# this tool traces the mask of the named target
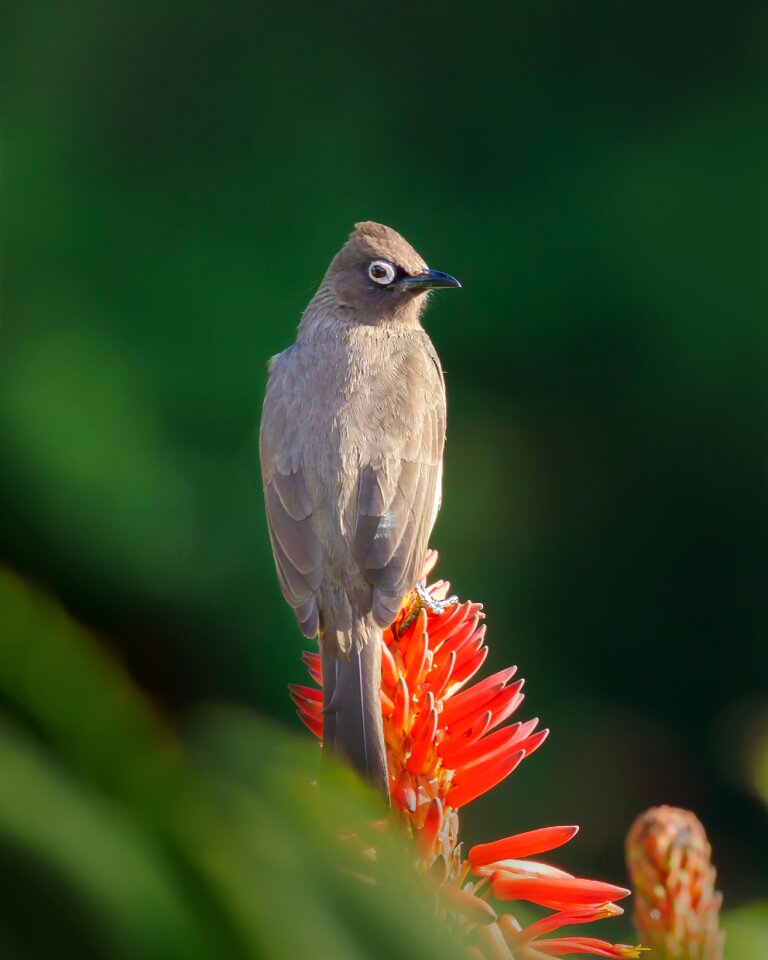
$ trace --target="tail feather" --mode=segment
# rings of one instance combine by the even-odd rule
[[[367,636],[357,651],[353,650],[342,658],[324,651],[322,657],[324,702],[323,719],[323,740],[326,747],[343,753],[354,767],[388,798],[389,791],[380,699],[381,677],[381,637],[378,628],[366,628]]]

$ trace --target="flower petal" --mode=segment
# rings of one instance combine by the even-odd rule
[[[504,900],[524,900],[543,905],[555,902],[566,906],[570,904],[599,904],[620,899],[629,895],[630,891],[612,884],[587,879],[566,877],[536,877],[516,876],[500,873],[492,878],[492,888],[495,896]]]
[[[522,678],[513,683],[498,690],[491,700],[482,703],[480,707],[457,720],[450,723],[447,730],[450,735],[457,735],[468,729],[482,712],[490,710],[492,715],[491,720],[491,726],[495,726],[502,722],[519,706],[523,698],[521,690],[525,682]]]
[[[455,607],[441,616],[431,618],[430,645],[435,651],[440,645],[471,613],[471,602],[466,602]]]
[[[452,675],[456,661],[456,655],[455,651],[451,651],[432,671],[427,678],[426,682],[430,687],[435,697],[439,698],[445,689]]]
[[[480,717],[469,731],[456,736],[446,735],[437,748],[437,756],[448,758],[466,747],[475,743],[484,735],[490,726],[491,718],[491,712],[488,710]],[[446,762],[446,766],[450,768],[450,764]]]
[[[417,793],[413,785],[413,781],[407,771],[403,770],[398,777],[393,793],[394,800],[402,810],[412,814],[417,810]]]
[[[472,870],[477,876],[489,876],[496,879],[504,875],[530,877],[573,878],[573,875],[561,869],[548,864],[527,859],[502,859],[486,867],[480,866]]]
[[[476,674],[482,666],[489,653],[489,648],[486,646],[480,649],[473,657],[462,666],[456,665],[451,681],[450,688],[452,692],[456,692]]]
[[[430,749],[433,745],[437,726],[437,711],[433,708],[430,713],[426,724],[423,728],[419,737],[414,743],[411,754],[406,764],[406,768],[412,775],[417,775],[423,772],[426,760]]]
[[[533,945],[537,951],[546,956],[559,957],[577,954],[588,955],[626,960],[626,958],[639,958],[643,947],[620,944],[611,944],[605,941],[591,938],[574,937],[570,938],[543,940],[536,941]]]
[[[578,826],[554,826],[534,830],[518,834],[489,843],[477,845],[471,848],[468,855],[470,863],[473,867],[489,864],[502,859],[519,859],[556,849],[570,841],[578,831]]]
[[[421,699],[418,704],[415,711],[417,715],[411,729],[411,737],[415,740],[419,738],[425,725],[429,721],[431,710],[435,708],[435,698],[431,691],[428,691]]]
[[[319,653],[307,651],[301,653],[301,659],[306,666],[311,677],[321,688],[322,686],[322,674],[320,657]]]
[[[309,731],[322,740],[323,726],[322,717],[318,714],[311,714],[307,713],[301,709],[297,709],[297,714],[299,718]]]
[[[322,703],[322,692],[315,688],[297,684],[288,684],[289,693],[305,701],[312,701]]]
[[[401,677],[397,683],[395,694],[395,709],[392,715],[391,722],[400,730],[407,732],[407,728],[410,720],[410,694],[405,679]]]
[[[395,708],[394,703],[382,688],[380,692],[380,698],[381,702],[382,714],[385,719],[392,715]]]
[[[509,775],[519,764],[525,756],[521,751],[492,764],[485,768],[479,768],[473,771],[473,775],[464,782],[455,784],[448,792],[446,796],[446,803],[456,808],[460,808],[495,786]]]
[[[425,581],[437,564],[439,557],[438,551],[432,548],[429,548],[426,553],[424,561],[420,573],[419,580]]]
[[[455,723],[459,720],[491,700],[504,688],[516,671],[516,667],[511,667],[488,677],[459,694],[452,695],[445,703],[441,717],[441,726],[448,726]]]
[[[442,822],[443,815],[442,804],[439,798],[434,798],[429,803],[422,827],[416,836],[416,844],[419,855],[422,859],[428,860],[433,856],[435,844]]]
[[[415,691],[424,669],[428,647],[428,636],[426,631],[422,631],[415,636],[405,652],[406,680],[410,689]]]
[[[618,905],[611,903],[607,903],[581,910],[564,910],[549,915],[531,924],[517,934],[520,943],[528,942],[546,933],[552,932],[564,926],[595,922],[599,920],[622,915],[624,911]]]
[[[452,624],[449,631],[435,631],[435,636],[431,637],[431,644],[433,649],[438,650],[441,656],[446,656],[453,652],[460,653],[474,638],[479,641],[474,649],[479,649],[483,641],[484,631],[477,630],[481,619],[479,614],[471,615],[465,605],[464,609],[466,620]]]
[[[538,724],[538,717],[524,723],[517,722],[501,729],[478,740],[471,742],[460,737],[449,740],[445,739],[440,745],[438,752],[447,768],[455,769],[464,766],[494,750],[501,745],[517,744],[523,742]]]
[[[382,678],[390,687],[395,687],[399,677],[399,673],[393,656],[387,644],[382,642],[381,646],[382,658]]]

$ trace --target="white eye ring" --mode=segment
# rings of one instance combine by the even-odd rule
[[[374,260],[369,264],[368,271],[369,278],[375,283],[383,286],[391,284],[395,278],[395,269],[392,264],[384,260]]]

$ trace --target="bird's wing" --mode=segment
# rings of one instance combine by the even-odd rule
[[[433,348],[429,344],[403,354],[388,368],[383,395],[373,397],[370,445],[362,459],[358,481],[357,519],[353,542],[353,554],[364,575],[374,587],[373,616],[382,629],[394,620],[405,594],[414,587],[428,547],[428,540],[439,506],[443,449],[445,434],[445,395],[442,373]]]
[[[312,637],[318,632],[319,620],[316,593],[322,579],[322,551],[314,529],[312,517],[313,507],[307,488],[301,461],[298,428],[301,422],[300,414],[291,408],[299,394],[290,388],[290,370],[283,354],[274,359],[265,398],[260,437],[260,451],[267,521],[281,589],[286,600],[295,610],[300,627],[305,636]]]

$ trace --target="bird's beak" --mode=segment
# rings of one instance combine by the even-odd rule
[[[460,282],[452,276],[441,271],[428,269],[418,274],[412,276],[408,276],[399,281],[399,287],[406,289],[421,289],[444,288],[452,287],[457,288],[461,287]]]

